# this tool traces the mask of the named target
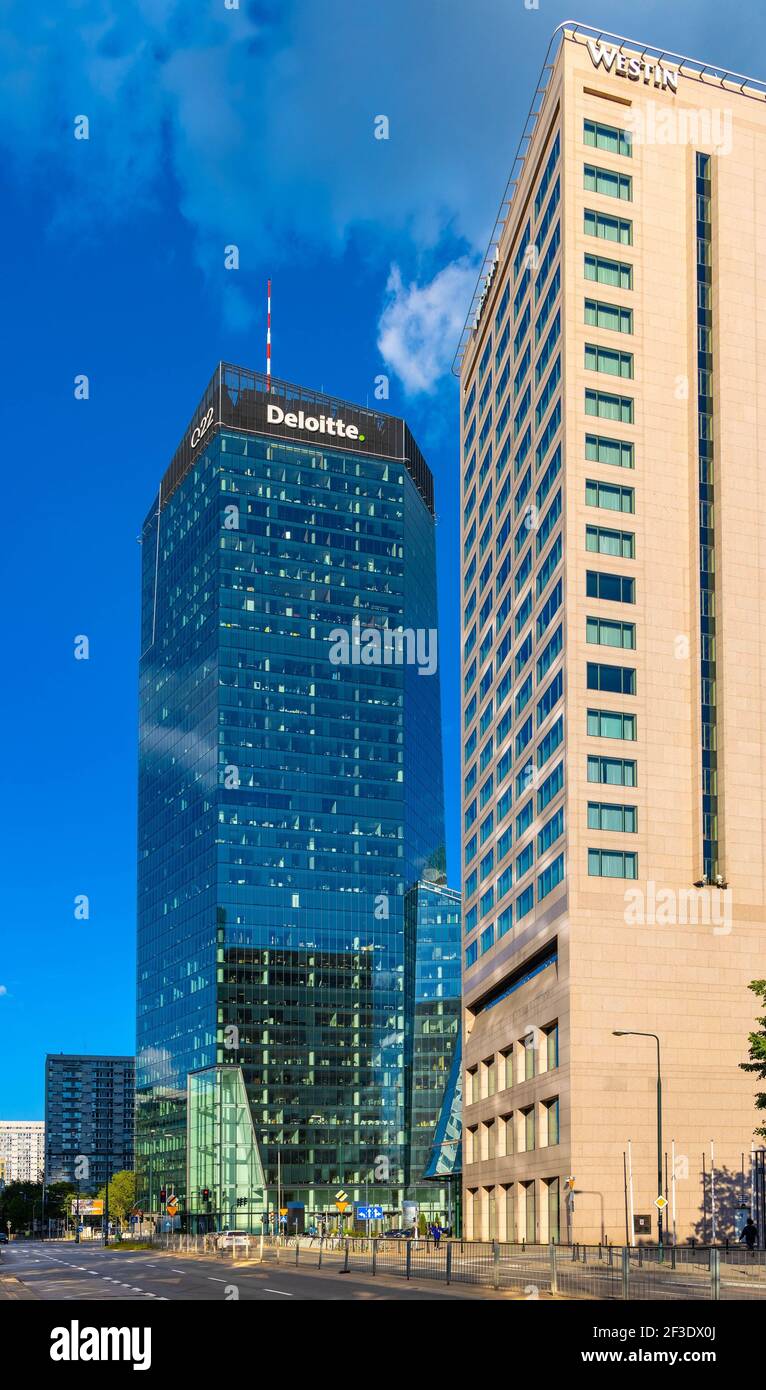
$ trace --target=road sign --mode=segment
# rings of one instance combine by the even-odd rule
[[[175,1195],[171,1195],[168,1199],[166,1206],[167,1215],[172,1217],[176,1215],[178,1210],[178,1200]]]
[[[348,1202],[342,1201],[336,1201],[335,1205],[340,1214],[344,1214],[347,1209],[349,1205]]]
[[[287,1216],[288,1212],[288,1207],[284,1207],[279,1209],[280,1215],[284,1217]]]
[[[361,1205],[356,1208],[356,1216],[359,1221],[375,1220],[379,1220],[383,1218],[383,1208],[379,1205],[371,1205],[367,1206]]]
[[[654,1204],[658,1209],[661,1213],[668,1206],[668,1202],[666,1198],[661,1194],[655,1199]]]

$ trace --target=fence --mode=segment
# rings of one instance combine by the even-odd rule
[[[218,1257],[234,1261],[273,1261],[303,1267],[435,1281],[447,1284],[471,1284],[519,1294],[531,1299],[546,1295],[602,1300],[625,1299],[636,1301],[673,1300],[693,1301],[766,1299],[766,1251],[724,1246],[688,1246],[534,1245],[441,1240],[437,1246],[432,1240],[358,1237],[237,1237],[235,1242],[213,1235],[167,1234],[153,1238],[157,1248]]]

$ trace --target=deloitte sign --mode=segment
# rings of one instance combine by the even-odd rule
[[[308,415],[302,410],[295,412],[287,412],[277,405],[267,404],[267,423],[271,425],[283,425],[290,429],[315,433],[364,442],[365,436],[356,425],[347,424],[340,416]]]

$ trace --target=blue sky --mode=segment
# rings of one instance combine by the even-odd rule
[[[46,1051],[133,1051],[138,530],[160,478],[218,358],[263,367],[265,279],[272,279],[274,373],[363,403],[381,372],[390,376],[389,410],[407,417],[436,476],[442,632],[440,643],[451,881],[459,875],[457,388],[449,369],[483,252],[551,33],[570,8],[544,0],[534,9],[520,0],[258,0],[230,9],[220,0],[58,0],[54,8],[3,0],[0,48],[4,398],[4,577],[6,673],[0,692],[6,743],[3,824],[5,922],[0,957],[0,1117],[42,1117]],[[583,7],[582,21],[766,77],[766,15],[759,0],[745,0],[732,10],[709,0],[613,0]],[[90,661],[72,658],[77,634],[90,638]],[[74,919],[75,895],[91,899],[90,920]],[[74,377],[88,375],[90,399],[74,400]],[[224,269],[224,247],[239,247],[239,270]],[[74,139],[75,117],[87,115],[90,139]],[[389,140],[373,138],[378,115],[389,117]]]

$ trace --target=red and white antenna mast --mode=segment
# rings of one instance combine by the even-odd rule
[[[266,356],[267,392],[270,392],[271,386],[271,280],[267,280],[267,323]]]

